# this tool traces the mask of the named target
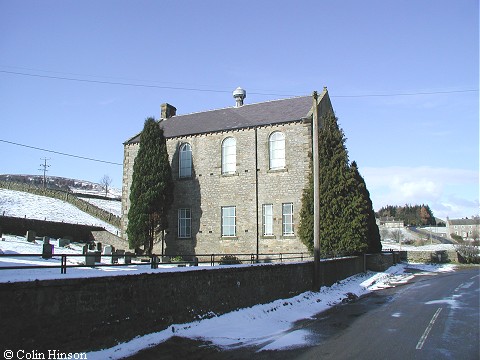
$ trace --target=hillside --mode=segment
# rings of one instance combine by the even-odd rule
[[[48,176],[46,179],[46,187],[50,189],[61,190],[80,194],[101,196],[105,196],[105,191],[101,184],[95,183],[88,181],[52,176]],[[37,186],[43,186],[43,176],[41,175],[4,174],[0,174],[0,181],[20,183]],[[119,200],[121,197],[121,189],[109,188],[107,197]]]
[[[24,217],[34,219],[90,225],[100,226],[114,234],[119,234],[119,229],[80,210],[76,207],[64,201],[49,197],[27,193],[25,192],[6,189],[0,189],[0,215],[16,217]],[[121,203],[117,201],[110,201],[118,206]]]

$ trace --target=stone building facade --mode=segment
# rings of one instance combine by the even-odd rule
[[[188,255],[219,253],[258,254],[297,252],[308,252],[297,234],[302,196],[310,170],[310,157],[312,146],[312,116],[314,100],[311,95],[262,103],[243,105],[243,100],[234,107],[185,115],[176,115],[176,108],[167,104],[162,104],[162,118],[158,124],[164,128],[175,186],[174,200],[169,217],[169,227],[165,239],[166,247],[165,254]],[[130,204],[129,196],[134,162],[139,146],[139,134],[124,143],[123,191],[122,196],[122,235],[126,238],[127,216]],[[323,90],[317,101],[319,116],[329,111],[333,111],[327,90]]]
[[[447,235],[451,236],[451,234],[456,234],[454,235],[460,236],[465,240],[478,240],[480,232],[480,218],[478,217],[467,219],[469,218],[464,219],[451,219],[447,218],[446,225],[447,231]]]

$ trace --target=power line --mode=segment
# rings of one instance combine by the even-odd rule
[[[383,97],[404,96],[425,95],[444,94],[459,93],[474,92],[478,92],[478,89],[466,89],[462,90],[439,91],[423,92],[415,92],[407,93],[409,92],[401,93],[378,94],[349,95],[332,95],[331,97],[343,98],[347,98],[347,97],[351,98],[372,97]]]
[[[9,144],[37,150],[53,153],[65,156],[71,157],[92,161],[104,163],[115,165],[122,165],[124,164],[97,159],[82,156],[60,152],[52,150],[46,149],[41,148],[23,144],[13,142],[5,140],[0,139],[0,142],[8,143]]]
[[[62,76],[45,75],[23,72],[0,70],[0,73],[5,73],[7,74],[59,80],[100,84],[136,87],[166,89],[169,90],[194,91],[201,92],[226,93],[230,93],[230,90],[210,89],[205,89],[194,87],[183,87],[148,84],[143,84],[128,82],[110,81],[78,78]],[[377,97],[411,96],[420,95],[450,94],[457,93],[478,92],[478,89],[463,89],[459,90],[437,91],[398,92],[400,93],[373,94],[343,95],[330,95],[334,98],[354,98]],[[300,95],[298,94],[288,94],[257,92],[250,92],[250,94],[268,96],[287,96],[292,97]]]

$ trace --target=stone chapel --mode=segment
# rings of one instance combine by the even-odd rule
[[[162,104],[159,124],[164,130],[175,185],[174,200],[169,216],[169,228],[165,237],[165,254],[185,255],[234,253],[239,254],[259,254],[301,252],[308,252],[297,234],[302,195],[310,172],[310,157],[312,150],[312,118],[314,103],[318,108],[318,117],[333,110],[326,87],[314,101],[314,96],[304,96],[252,104],[245,104],[246,91],[238,87],[233,93],[236,103],[231,107],[177,116],[177,108],[168,104]],[[139,148],[140,133],[124,142],[124,151],[121,230],[125,239],[128,223],[129,197],[134,161]]]

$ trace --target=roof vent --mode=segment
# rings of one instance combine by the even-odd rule
[[[246,97],[246,91],[240,87],[237,87],[233,92],[233,97],[235,98],[236,102],[236,103],[235,107],[239,107],[243,106],[243,101]]]

